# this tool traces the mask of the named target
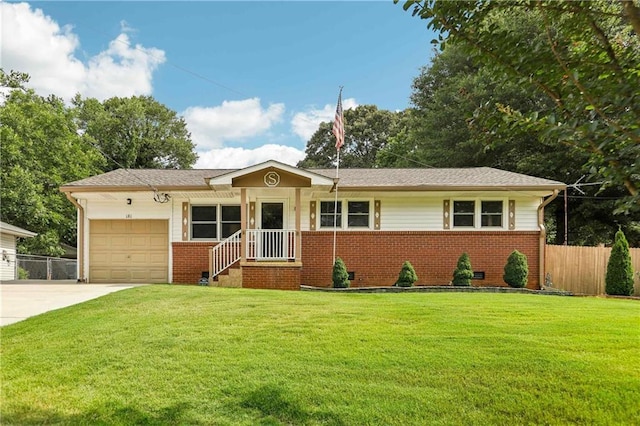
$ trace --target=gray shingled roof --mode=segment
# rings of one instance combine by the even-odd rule
[[[75,187],[148,187],[149,185],[160,188],[173,187],[201,187],[206,190],[208,187],[204,179],[217,176],[237,169],[118,169],[109,172],[66,184],[62,188]]]
[[[522,174],[486,167],[476,168],[387,169],[340,169],[340,187],[418,187],[512,187],[559,186],[564,187],[563,183]],[[323,170],[309,170],[327,176],[335,176],[335,170],[321,169]]]
[[[369,188],[373,189],[396,188],[414,188],[418,189],[441,188],[531,188],[540,187],[541,189],[564,188],[566,184],[556,181],[485,167],[476,168],[458,168],[384,169],[340,169],[340,187],[344,189],[351,188]],[[165,188],[207,188],[205,178],[216,177],[239,169],[193,169],[189,170],[137,169],[119,169],[104,174],[91,177],[64,185],[62,189],[69,190],[91,187],[97,189],[101,187],[146,187],[150,185],[159,189]],[[331,178],[335,177],[335,169],[309,169],[309,171]]]

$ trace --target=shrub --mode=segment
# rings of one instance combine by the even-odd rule
[[[634,290],[633,273],[628,243],[623,232],[620,230],[615,233],[615,239],[607,267],[605,282],[605,290],[608,295],[622,295],[627,296],[632,295]]]
[[[21,280],[25,280],[29,279],[29,272],[23,268],[22,267],[18,267],[18,279]]]
[[[400,272],[399,277],[395,285],[402,287],[411,287],[418,279],[417,275],[412,265],[409,261],[405,261]]]
[[[528,264],[526,255],[515,250],[508,256],[507,263],[504,268],[503,280],[510,286],[516,288],[521,288],[526,287],[528,275]]]
[[[473,278],[473,272],[470,261],[468,253],[464,253],[459,257],[456,268],[453,273],[453,277],[452,284],[455,286],[471,286],[471,278]]]
[[[345,263],[338,257],[335,262],[333,269],[333,288],[348,288],[350,284],[348,278],[348,274]]]

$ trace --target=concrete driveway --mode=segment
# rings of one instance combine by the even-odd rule
[[[3,282],[0,286],[1,305],[0,320],[0,326],[11,324],[39,314],[84,302],[114,292],[134,287],[140,286],[140,284],[79,284],[74,281],[30,281],[23,281]]]

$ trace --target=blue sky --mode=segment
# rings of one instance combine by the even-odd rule
[[[290,1],[286,2],[218,2],[60,2],[2,3],[2,68],[25,71],[32,75],[31,85],[41,94],[53,93],[68,99],[76,93],[103,99],[113,96],[150,95],[185,117],[200,156],[197,167],[240,167],[273,158],[293,164],[304,156],[305,143],[321,121],[332,120],[339,86],[344,86],[344,108],[371,103],[382,109],[399,110],[408,107],[412,80],[429,61],[434,51],[430,41],[435,36],[427,30],[425,21],[414,18],[391,1],[327,2]]]

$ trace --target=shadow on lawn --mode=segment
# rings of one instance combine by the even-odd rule
[[[196,425],[200,424],[184,412],[190,408],[188,404],[181,403],[162,408],[156,413],[142,411],[137,408],[108,404],[83,413],[71,414],[66,414],[51,410],[47,410],[26,406],[7,412],[2,413],[1,424],[27,425],[32,424],[58,424],[81,425],[131,425],[135,424],[142,425],[152,424],[156,425],[183,424]]]
[[[297,424],[320,423],[339,426],[344,424],[342,420],[334,413],[322,412],[312,412],[304,409],[299,402],[289,397],[283,388],[273,384],[263,386],[248,394],[242,401],[240,405],[246,409],[258,410],[262,415],[261,424],[277,424],[281,422],[288,424]]]

